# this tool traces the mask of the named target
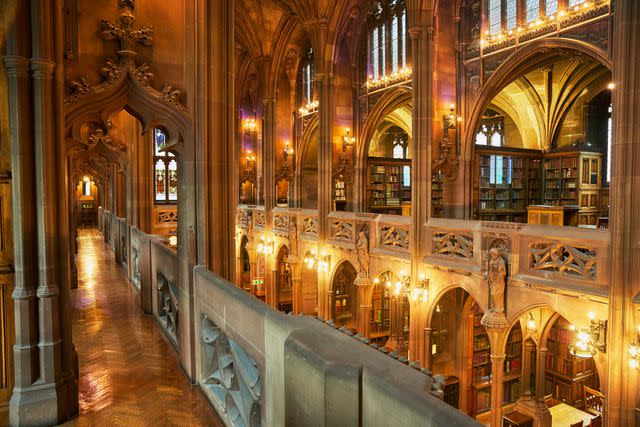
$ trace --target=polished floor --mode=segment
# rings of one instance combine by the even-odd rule
[[[65,424],[81,426],[219,426],[223,425],[199,389],[191,386],[185,375],[181,372],[176,354],[153,317],[142,312],[138,293],[127,280],[121,267],[116,265],[113,255],[96,229],[84,229],[79,231],[78,278],[78,289],[72,292],[73,306],[73,339],[78,353],[80,374],[79,387],[80,414],[77,419]]]

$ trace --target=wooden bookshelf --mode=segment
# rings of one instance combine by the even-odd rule
[[[411,183],[406,181],[407,177],[410,182],[411,161],[402,159],[391,159],[369,158],[368,166],[368,204],[370,211],[378,213],[401,215],[404,207],[410,206],[411,200]]]
[[[431,194],[432,211],[431,216],[435,218],[442,218],[444,215],[443,187],[443,181],[441,172],[437,172],[432,175]]]
[[[382,346],[385,345],[389,337],[390,319],[390,302],[386,287],[382,286],[375,286],[372,298],[372,305],[370,327],[370,341]]]
[[[522,338],[522,331],[519,323],[516,323],[509,335],[507,342],[504,366],[503,391],[503,404],[513,403],[521,396],[521,380],[522,358],[523,343]]]
[[[476,171],[474,179],[474,215],[476,219],[494,221],[527,222],[527,205],[539,203],[540,199],[541,179],[540,175],[542,152],[535,150],[523,150],[519,149],[476,146]]]
[[[480,307],[474,302],[470,319],[470,326],[469,330],[472,331],[470,341],[470,353],[472,356],[471,381],[471,387],[470,396],[473,398],[470,406],[470,415],[473,416],[489,411],[491,403],[491,375],[492,365],[490,356],[491,352],[488,334],[482,325],[481,320],[484,314]]]
[[[580,408],[584,406],[583,397],[583,387],[586,386],[595,389],[599,389],[599,382],[593,358],[578,358],[570,354],[569,345],[575,332],[571,330],[569,322],[562,318],[558,318],[550,330],[547,342],[548,352],[545,363],[545,395],[551,395],[556,399],[571,406]]]

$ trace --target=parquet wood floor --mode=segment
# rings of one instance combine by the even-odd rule
[[[73,340],[78,353],[80,374],[79,385],[80,415],[64,426],[222,426],[222,423],[200,390],[192,386],[181,370],[176,354],[152,316],[144,314],[140,307],[139,294],[127,280],[122,268],[117,265],[101,234],[96,229],[84,229],[79,231],[78,278],[78,289],[72,292],[73,316]]]

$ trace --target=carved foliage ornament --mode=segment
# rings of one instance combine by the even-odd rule
[[[234,340],[230,338],[207,316],[203,313],[201,320],[202,369],[203,375],[202,384],[213,396],[214,404],[224,415],[228,420],[228,425],[237,426],[257,427],[261,425],[261,386],[262,382],[259,369],[255,361]]]
[[[340,240],[353,241],[353,226],[351,223],[342,221],[333,221],[331,225],[332,236],[331,239],[336,240]]]
[[[471,260],[473,257],[473,237],[468,235],[460,235],[453,233],[434,233],[433,238],[433,253],[436,254],[462,258]]]
[[[250,229],[251,217],[250,211],[242,209],[238,212],[238,226],[241,228],[246,229]]]
[[[379,229],[379,246],[386,248],[397,248],[408,249],[409,245],[409,232],[403,229],[398,228],[394,226],[384,226]]]
[[[176,210],[159,210],[157,211],[156,222],[159,223],[165,224],[172,223],[177,223],[178,221],[178,215]]]
[[[303,219],[303,233],[308,234],[317,235],[318,229],[318,220],[312,217],[308,217]]]
[[[530,269],[534,271],[548,271],[558,273],[562,275],[592,280],[596,280],[596,252],[590,249],[584,248],[573,247],[559,243],[535,243],[530,245],[529,251],[530,257]]]
[[[69,85],[71,94],[65,100],[65,105],[72,103],[91,94],[98,94],[119,83],[128,75],[137,83],[140,88],[151,96],[162,100],[173,107],[181,111],[186,111],[186,107],[179,102],[181,92],[166,83],[161,91],[156,90],[149,84],[153,76],[147,64],[136,65],[134,59],[136,55],[135,48],[138,44],[151,46],[153,42],[153,26],[148,26],[138,29],[134,29],[135,17],[133,13],[134,7],[134,0],[120,0],[119,5],[121,12],[118,23],[103,18],[100,24],[102,37],[106,40],[112,40],[117,39],[120,43],[118,64],[108,59],[100,71],[105,80],[101,83],[92,86],[87,77],[81,77],[77,80],[71,81]]]

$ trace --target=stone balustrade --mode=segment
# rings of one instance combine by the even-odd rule
[[[446,268],[468,273],[479,273],[485,271],[488,260],[488,251],[493,248],[499,249],[507,258],[511,280],[553,288],[558,288],[604,296],[608,295],[609,235],[608,230],[603,230],[496,222],[489,222],[443,219],[431,219],[427,225],[428,253],[423,260],[424,263],[439,268]]]

